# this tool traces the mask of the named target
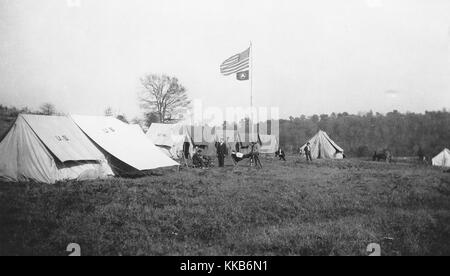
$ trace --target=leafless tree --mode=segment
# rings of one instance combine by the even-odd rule
[[[49,102],[42,104],[40,107],[40,113],[44,115],[52,115],[56,114],[56,110],[55,106],[51,103],[47,103]]]
[[[165,123],[176,120],[176,116],[182,113],[190,104],[186,89],[183,85],[181,85],[176,77],[170,77],[166,75],[159,75],[151,74],[141,78],[141,82],[143,89],[139,99],[140,101],[141,108],[145,109],[145,114],[156,114],[160,123]]]

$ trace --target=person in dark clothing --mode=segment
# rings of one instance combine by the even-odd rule
[[[310,160],[312,163],[311,147],[309,142],[308,142],[304,149],[305,155],[306,155],[306,159],[309,163]]]
[[[187,142],[186,141],[183,145],[183,156],[186,160],[189,159],[190,154],[189,150],[190,148],[190,144]]]
[[[223,140],[221,139],[216,145],[217,155],[218,159],[219,167],[224,167],[224,160],[227,153],[227,147]]]
[[[279,148],[279,150],[278,150],[276,155],[280,158],[278,159],[281,160],[286,161],[285,156],[285,152],[281,149],[283,148]]]
[[[419,160],[419,162],[425,163],[425,155],[421,147],[420,146],[417,153]]]
[[[205,166],[203,158],[201,151],[198,147],[195,147],[194,152],[192,159],[194,167],[197,168],[204,168]]]

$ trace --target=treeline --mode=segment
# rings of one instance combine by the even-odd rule
[[[5,106],[0,104],[0,138],[2,138],[5,133],[14,122],[19,114],[24,114],[47,115],[65,115],[64,113],[57,111],[55,105],[48,103],[43,103],[37,110],[33,110],[27,107],[21,108],[11,107]],[[126,123],[130,123],[129,122],[124,114],[115,114],[111,108],[107,108],[105,111],[105,116],[113,116],[122,121]],[[142,122],[137,119],[133,119],[131,123],[136,123],[140,124]]]
[[[49,103],[43,103],[38,110],[33,110],[27,107],[21,108],[11,107],[5,106],[0,104],[0,138],[2,138],[5,133],[15,121],[19,114],[25,114],[48,115],[63,115],[63,113],[58,112],[53,104]]]
[[[12,107],[12,108],[4,106],[0,104],[0,138],[2,138],[6,132],[14,122],[19,114],[26,113],[28,114],[33,112],[27,108],[19,109]]]
[[[354,115],[346,113],[337,113],[309,116],[291,117],[287,120],[283,119],[279,121],[280,131],[280,144],[287,151],[293,153],[320,130],[326,131],[333,140],[343,148],[348,156],[361,157],[371,156],[373,152],[388,149],[396,156],[414,156],[420,153],[428,157],[434,156],[444,148],[450,148],[450,112],[444,110],[440,111],[425,112],[425,114],[409,113],[404,114],[396,111],[384,114],[370,112],[365,114]],[[48,105],[44,104],[37,112],[26,108],[20,109],[0,105],[0,138],[6,132],[20,113],[35,114],[43,114],[48,113]],[[126,122],[126,118],[117,117]]]
[[[373,152],[388,149],[396,156],[418,156],[420,152],[429,157],[433,156],[446,147],[450,147],[450,112],[445,111],[427,112],[425,114],[409,113],[404,114],[394,111],[385,115],[371,112],[366,114],[352,115],[345,113],[326,115],[316,115],[309,117],[303,116],[280,121],[280,144],[289,151],[294,152],[315,134],[320,129],[326,131],[332,139],[342,147],[348,156],[362,157],[371,156]]]

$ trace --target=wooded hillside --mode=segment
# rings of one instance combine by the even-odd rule
[[[342,147],[348,155],[359,157],[372,155],[375,150],[389,149],[397,156],[414,156],[421,150],[427,156],[433,156],[446,147],[450,147],[450,112],[444,111],[428,112],[421,114],[411,113],[403,114],[396,111],[384,115],[370,112],[366,114],[352,115],[346,113],[306,117],[292,118],[280,121],[280,143],[288,150],[293,151],[302,145],[320,129],[326,131],[332,139]]]

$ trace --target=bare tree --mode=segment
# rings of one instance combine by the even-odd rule
[[[56,110],[55,106],[51,103],[47,103],[49,102],[42,104],[40,107],[40,113],[44,115],[52,115],[56,114]]]
[[[183,112],[190,105],[190,101],[188,98],[186,88],[180,84],[177,78],[164,75],[159,75],[151,74],[141,78],[141,82],[143,89],[140,99],[141,108],[145,109],[146,114],[152,114],[159,118],[159,123],[165,123],[175,120],[177,115]]]

